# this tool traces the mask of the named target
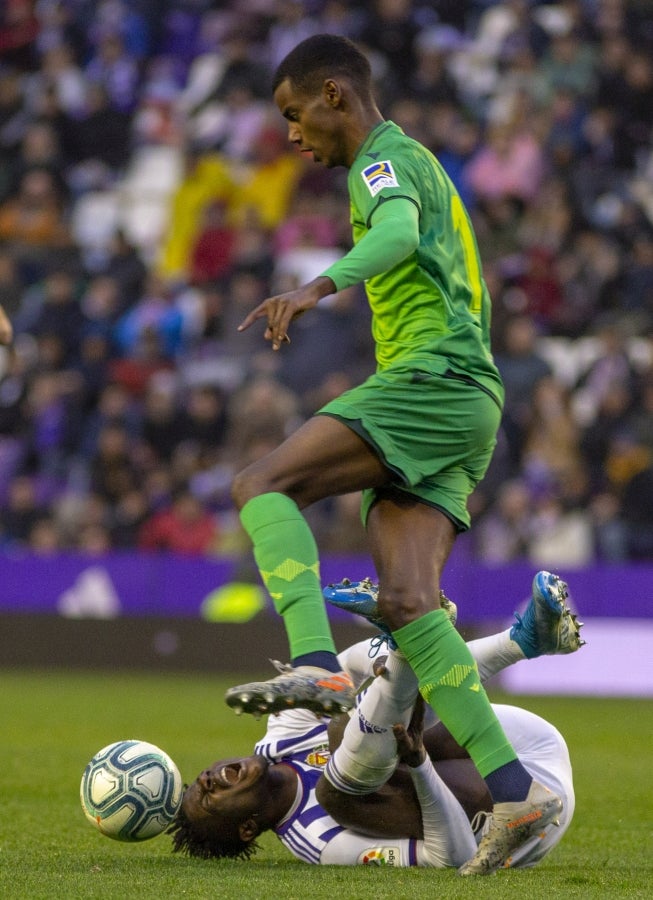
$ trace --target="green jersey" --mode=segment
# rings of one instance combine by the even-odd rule
[[[437,357],[443,370],[472,378],[493,395],[500,405],[503,401],[503,387],[490,350],[490,298],[483,278],[477,245],[467,212],[449,177],[433,154],[390,121],[385,121],[372,130],[361,147],[350,169],[348,179],[354,245],[370,230],[372,215],[379,205],[397,197],[406,198],[415,204],[419,212],[419,244],[416,251],[388,270],[366,279],[365,286],[372,313],[372,327],[379,371],[401,362],[413,365],[424,359],[432,370]]]

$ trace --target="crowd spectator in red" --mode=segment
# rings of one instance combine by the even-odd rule
[[[225,279],[231,272],[233,264],[233,254],[236,238],[235,231],[226,224],[226,204],[219,200],[207,205],[202,214],[203,225],[191,251],[189,279],[197,284]]]
[[[182,491],[174,499],[171,506],[157,512],[143,523],[139,532],[138,548],[148,551],[165,551],[179,553],[185,555],[203,555],[216,553],[219,543],[219,530],[214,516],[204,510],[199,500],[188,491]]]

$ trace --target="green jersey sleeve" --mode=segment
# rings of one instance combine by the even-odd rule
[[[321,274],[331,278],[338,290],[357,284],[394,266],[416,250],[419,244],[419,221],[418,210],[414,204],[402,198],[397,198],[392,202],[381,203],[373,212],[373,226],[345,256],[327,269]]]

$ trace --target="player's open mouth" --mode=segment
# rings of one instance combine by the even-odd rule
[[[243,770],[240,764],[230,764],[221,768],[218,774],[218,780],[226,786],[237,783]]]

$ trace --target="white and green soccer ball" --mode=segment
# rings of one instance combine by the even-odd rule
[[[80,784],[80,799],[86,818],[104,835],[116,840],[128,842],[144,841],[162,833],[173,820],[182,800],[183,784],[178,768],[168,754],[153,744],[137,740],[121,740],[108,745],[95,754],[86,767]]]

